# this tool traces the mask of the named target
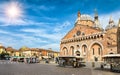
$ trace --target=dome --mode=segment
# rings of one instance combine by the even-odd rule
[[[80,20],[91,20],[92,22],[92,17],[90,15],[84,14],[82,16],[81,14]]]
[[[116,25],[112,25],[111,27],[111,25],[107,25],[106,29],[105,27],[106,30],[114,28],[118,27]]]

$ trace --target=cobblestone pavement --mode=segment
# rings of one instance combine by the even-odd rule
[[[14,64],[7,63],[5,64],[0,64],[0,75],[119,75],[120,73],[115,73],[107,71],[97,70],[86,68],[79,68],[65,67],[66,68],[62,67],[59,67],[55,64],[42,64],[44,63],[36,64],[23,64],[25,63],[21,64],[18,63]]]

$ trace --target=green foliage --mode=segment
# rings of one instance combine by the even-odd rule
[[[9,57],[9,53],[2,52],[0,55],[0,59],[6,59],[4,58]]]

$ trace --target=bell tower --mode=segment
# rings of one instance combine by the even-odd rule
[[[95,14],[94,17],[94,21],[98,20],[98,13],[96,9],[94,10]]]
[[[119,19],[117,32],[117,53],[120,54],[120,19]]]
[[[109,20],[109,25],[111,28],[114,24],[114,20],[113,22],[112,15]]]
[[[95,8],[94,12],[95,10],[94,19],[94,27],[97,28],[102,29],[102,27],[101,27],[99,19],[97,10]]]
[[[80,19],[81,15],[79,10],[77,16],[78,17],[77,20],[77,24],[80,24]]]

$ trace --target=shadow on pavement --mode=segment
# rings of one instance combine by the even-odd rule
[[[105,69],[100,68],[96,68],[93,70],[98,70],[103,71],[115,73],[120,73],[120,72],[116,71],[110,71],[110,69],[107,69],[103,68]]]

